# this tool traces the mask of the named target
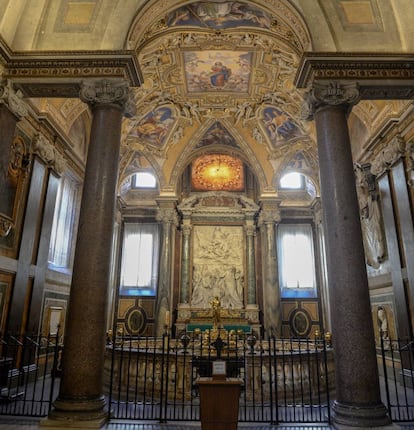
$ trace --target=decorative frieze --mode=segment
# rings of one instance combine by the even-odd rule
[[[306,88],[318,81],[353,81],[359,85],[361,99],[412,99],[414,95],[414,61],[412,55],[371,55],[367,54],[361,55],[347,55],[330,53],[325,55],[313,53],[307,53],[301,60],[295,80],[295,85],[299,88]]]

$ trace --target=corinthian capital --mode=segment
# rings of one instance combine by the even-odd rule
[[[304,104],[302,108],[302,117],[308,120],[312,120],[315,112],[327,106],[342,106],[346,108],[348,112],[349,112],[353,105],[359,102],[360,98],[360,95],[358,87],[356,83],[341,83],[334,81],[333,82],[323,83],[315,82],[312,87],[304,96]]]
[[[5,80],[0,83],[0,104],[4,104],[7,105],[11,112],[16,115],[19,119],[27,115],[28,111],[27,105],[23,100],[23,96],[20,91],[14,91],[10,80]]]
[[[132,116],[134,112],[126,112],[126,110],[130,111],[131,107],[129,87],[127,81],[113,80],[102,80],[93,80],[83,81],[79,96],[82,101],[88,104],[92,107],[106,105],[113,106]]]

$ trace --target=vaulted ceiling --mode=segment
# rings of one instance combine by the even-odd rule
[[[255,173],[262,195],[277,195],[277,183],[282,171],[300,157],[303,171],[317,183],[317,157],[313,125],[301,118],[303,88],[297,88],[296,79],[304,53],[343,55],[388,55],[409,54],[414,52],[413,26],[414,4],[411,0],[261,0],[251,1],[103,0],[0,0],[0,35],[11,57],[20,58],[54,56],[61,59],[82,52],[83,57],[102,52],[114,57],[133,51],[142,75],[142,84],[132,89],[137,108],[135,117],[124,120],[120,166],[120,184],[137,169],[150,167],[159,179],[161,195],[174,195],[180,176],[188,164],[202,155],[222,154],[242,160]],[[74,150],[81,159],[85,158],[90,116],[86,106],[76,98],[32,98],[30,102],[36,111],[48,116],[72,142]],[[356,155],[389,118],[397,116],[407,108],[409,101],[362,101],[354,109],[350,120]],[[7,59],[3,58],[2,65],[7,68]]]

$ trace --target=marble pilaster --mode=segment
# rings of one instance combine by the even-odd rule
[[[373,327],[362,237],[351,150],[347,121],[347,117],[353,105],[359,101],[359,91],[355,84],[342,84],[336,82],[326,84],[314,83],[312,88],[305,96],[308,119],[315,119],[317,134],[321,189],[327,260],[327,269],[331,307],[331,315],[335,360],[336,398],[332,411],[334,425],[369,427],[389,425],[390,421],[385,406],[381,403]]]
[[[156,332],[157,336],[161,336],[164,332],[166,321],[166,313],[171,311],[171,269],[172,255],[173,229],[177,224],[177,214],[175,208],[175,201],[163,202],[158,201],[159,207],[157,219],[162,225],[162,234],[160,260],[158,295],[156,314],[157,315],[156,326]]]
[[[115,201],[118,173],[122,117],[124,113],[129,94],[128,85],[123,81],[109,81],[104,80],[87,82],[81,89],[80,98],[91,106],[93,114],[92,125],[85,173],[71,288],[62,361],[63,373],[59,395],[47,420],[41,423],[45,426],[64,426],[68,428],[85,427],[100,428],[107,419],[108,414],[102,388],[106,331],[107,303],[110,274],[112,241],[115,215]]]
[[[192,225],[185,221],[182,227],[183,240],[182,245],[181,275],[180,301],[182,303],[189,303],[190,295],[190,287],[189,283],[190,275],[190,242]]]
[[[245,230],[246,234],[246,243],[247,265],[247,305],[256,304],[256,275],[255,258],[254,239],[256,232],[256,228],[254,224],[253,220],[246,220]]]
[[[273,204],[263,203],[259,221],[261,227],[263,240],[262,244],[263,250],[264,275],[263,288],[263,295],[265,299],[263,303],[264,320],[265,324],[264,328],[267,335],[272,336],[280,337],[281,333],[281,314],[280,291],[278,279],[278,266],[275,235],[275,223],[280,222],[280,211],[277,203]]]

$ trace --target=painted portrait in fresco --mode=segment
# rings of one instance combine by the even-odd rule
[[[290,116],[281,110],[275,107],[266,107],[263,112],[263,122],[268,136],[272,144],[276,146],[296,139],[303,135],[300,129],[294,122]]]
[[[167,107],[163,107],[157,109],[154,111],[147,114],[136,126],[131,135],[141,138],[149,143],[160,147],[164,144],[165,140],[172,128],[175,121],[171,109]]]
[[[184,53],[184,58],[185,72],[188,92],[215,91],[226,91],[247,93],[250,79],[252,58],[252,53],[244,51],[233,52],[227,51],[189,51]]]
[[[259,9],[243,3],[235,1],[228,1],[226,2],[199,2],[195,4],[184,6],[171,13],[167,18],[167,22],[168,26],[198,26],[204,28],[208,28],[221,29],[238,27],[242,26],[264,28],[270,28],[271,22],[269,15]]]

